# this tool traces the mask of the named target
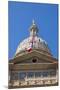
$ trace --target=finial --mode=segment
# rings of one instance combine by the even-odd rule
[[[35,25],[35,22],[33,18],[32,24]]]

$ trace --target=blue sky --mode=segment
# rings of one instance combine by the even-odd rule
[[[29,32],[29,27],[31,26],[33,18],[35,21],[35,22],[37,25],[39,29],[39,33],[38,35],[47,42],[53,56],[57,58],[58,56],[58,5],[56,4],[44,4],[38,3],[40,4],[32,3],[26,3],[13,1],[9,1],[8,6],[8,18],[9,16],[8,20],[9,18],[8,22],[9,40],[9,59],[13,57],[15,53],[19,43],[24,39],[28,37],[30,33]]]

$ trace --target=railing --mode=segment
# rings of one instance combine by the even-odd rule
[[[47,77],[41,78],[43,77],[33,78],[25,78],[25,80],[16,80],[12,81],[12,85],[11,83],[8,85],[13,86],[23,86],[36,85],[47,85],[45,84],[50,85],[52,85],[58,82],[58,78],[56,76],[54,77]]]
[[[52,77],[48,76],[49,77],[39,77],[27,78],[26,76],[25,81],[28,80],[26,81],[31,80],[46,80],[50,79],[48,80],[53,79],[57,79],[57,76],[50,76]]]

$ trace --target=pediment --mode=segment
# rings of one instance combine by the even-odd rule
[[[34,51],[21,55],[15,58],[14,58],[13,62],[16,63],[34,63],[32,61],[33,59],[37,59],[37,62],[35,63],[57,63],[57,60],[51,56],[43,54],[39,52],[34,50]]]
[[[36,57],[30,57],[32,58],[25,59],[21,61],[16,62],[19,64],[20,63],[21,64],[34,63],[51,63],[51,61],[48,61],[41,58],[39,58],[35,56]]]

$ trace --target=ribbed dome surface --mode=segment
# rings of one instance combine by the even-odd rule
[[[40,49],[45,51],[49,53],[50,53],[48,46],[45,40],[44,40],[37,36],[39,35],[37,35],[38,29],[35,23],[34,24],[34,20],[33,23],[31,27],[30,28],[30,36],[22,41],[23,42],[19,42],[21,43],[19,44],[17,49],[15,55],[22,52],[23,51],[27,51],[33,49]]]

